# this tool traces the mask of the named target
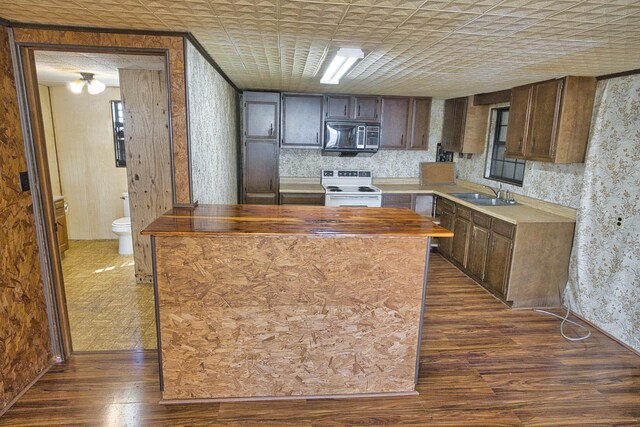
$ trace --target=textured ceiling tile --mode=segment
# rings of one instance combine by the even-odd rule
[[[477,14],[473,14],[450,12],[426,10],[419,10],[406,21],[400,28],[410,28],[434,31],[453,31],[482,15]]]
[[[616,20],[625,16],[634,14],[640,12],[640,2],[636,1],[628,1],[588,0],[573,7],[553,15],[553,19],[559,19],[573,21],[607,23]]]
[[[193,15],[211,15],[213,12],[208,2],[204,0],[196,1],[192,0],[187,2],[178,2],[170,0],[141,0],[141,3],[153,13],[166,14]]]
[[[394,28],[405,21],[414,11],[410,9],[392,8],[382,8],[370,6],[350,6],[343,22],[352,25],[377,28],[380,27],[387,27]]]
[[[275,1],[240,1],[238,2],[210,2],[210,5],[213,11],[216,16],[224,17],[248,19],[261,20],[277,20],[277,9]]]
[[[520,30],[525,29],[540,22],[540,19],[536,18],[526,18],[506,16],[484,15],[469,23],[456,31],[460,33],[488,35],[507,35],[512,34]]]
[[[348,7],[346,4],[338,4],[322,2],[308,2],[281,0],[279,10],[279,19],[284,21],[301,22],[311,22],[315,23],[324,22],[330,22],[335,24],[339,23]]]
[[[355,45],[366,42],[371,43],[380,43],[393,32],[393,28],[381,28],[361,26],[345,25],[340,25],[334,35],[332,40],[350,42]]]
[[[582,0],[505,0],[488,11],[487,13],[493,15],[528,17],[544,18],[579,4]]]
[[[425,3],[425,0],[352,0],[351,3],[352,5],[365,6],[373,6],[385,8],[388,7],[398,8],[415,9],[419,8],[423,4]]]
[[[453,0],[442,4],[443,2],[438,1],[434,2],[428,0],[422,9],[433,9],[457,12],[484,13],[504,0]]]

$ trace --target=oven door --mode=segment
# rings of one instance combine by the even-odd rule
[[[364,149],[365,145],[365,124],[342,122],[327,122],[325,129],[325,140],[324,149],[330,151],[355,151],[359,149]]]
[[[325,196],[325,206],[342,207],[381,207],[381,195],[349,195],[327,194]]]

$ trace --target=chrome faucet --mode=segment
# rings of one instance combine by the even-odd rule
[[[489,189],[494,193],[497,199],[502,199],[502,195],[503,191],[502,189],[502,185],[500,182],[499,187],[499,189],[497,190],[489,186],[485,185],[483,185],[484,188],[488,188]]]

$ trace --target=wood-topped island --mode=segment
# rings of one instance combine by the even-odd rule
[[[152,236],[163,403],[395,395],[415,394],[430,237],[452,237],[452,233],[407,209],[301,206],[202,205],[194,208],[174,208],[149,225],[142,233]]]

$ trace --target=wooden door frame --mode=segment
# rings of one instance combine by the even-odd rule
[[[168,49],[148,48],[88,47],[68,45],[12,43],[16,75],[16,81],[23,125],[25,146],[28,169],[31,176],[33,204],[43,267],[44,292],[47,303],[54,358],[61,362],[73,354],[73,347],[67,305],[61,258],[57,240],[55,213],[46,146],[43,116],[40,101],[35,56],[35,51],[52,51],[79,52],[99,54],[144,55],[164,57],[167,92],[167,105],[171,112],[171,102],[169,66],[169,53]],[[173,159],[173,133],[171,129],[171,118],[169,118],[169,142]],[[158,324],[158,313],[156,309],[156,324]],[[172,179],[174,174],[172,158]],[[173,188],[174,197],[175,201],[175,188]]]

